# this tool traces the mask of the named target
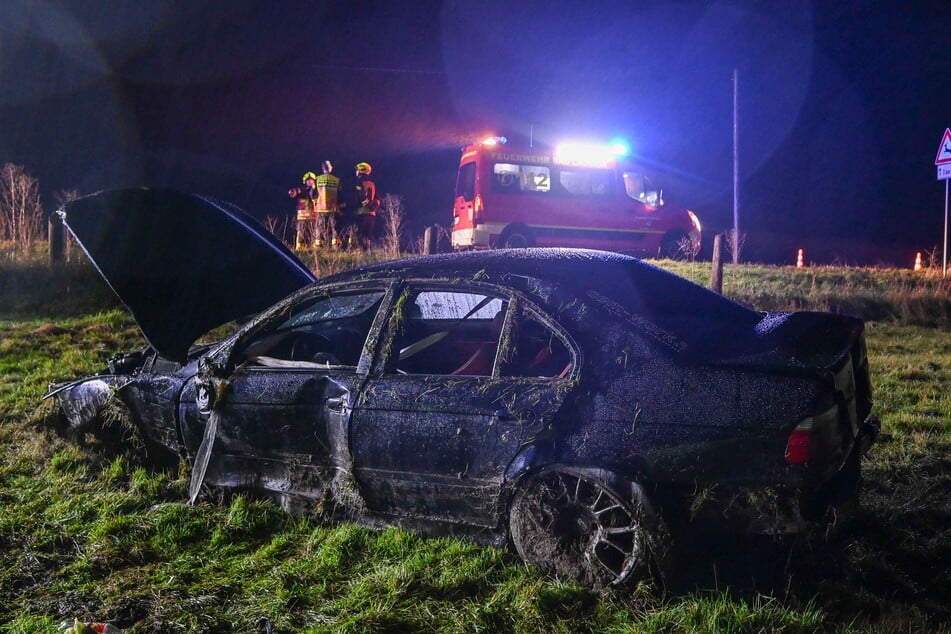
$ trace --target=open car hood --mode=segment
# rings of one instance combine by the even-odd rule
[[[57,213],[122,303],[129,308],[150,345],[163,356],[184,363],[191,344],[204,333],[221,324],[259,312],[294,291],[317,279],[284,245],[237,206],[198,195],[158,189],[135,188],[101,192],[67,203]]]

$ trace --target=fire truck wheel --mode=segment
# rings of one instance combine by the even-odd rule
[[[529,230],[524,227],[509,227],[503,233],[499,241],[501,248],[524,248],[534,246],[534,240]]]
[[[684,243],[690,239],[684,233],[672,233],[665,236],[661,243],[657,257],[674,260],[685,260],[687,255],[684,251]]]

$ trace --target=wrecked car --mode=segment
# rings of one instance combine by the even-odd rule
[[[430,533],[464,535],[487,543],[510,544],[523,559],[550,573],[601,588],[665,574],[676,555],[679,533],[704,524],[742,533],[789,535],[842,519],[858,500],[862,457],[876,437],[863,322],[827,313],[759,313],[628,255],[574,249],[521,249],[423,256],[366,266],[315,281],[293,254],[235,208],[205,198],[152,189],[99,193],[68,204],[58,213],[142,327],[148,348],[115,358],[100,375],[52,386],[51,393],[73,428],[90,428],[109,402],[118,402],[151,443],[191,463],[190,498],[212,487],[264,493],[295,512],[332,508],[367,524],[398,524]],[[218,344],[191,345],[205,330],[257,312]]]

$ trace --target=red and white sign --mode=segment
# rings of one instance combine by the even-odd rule
[[[937,153],[935,161],[935,165],[951,164],[951,129],[946,129]]]

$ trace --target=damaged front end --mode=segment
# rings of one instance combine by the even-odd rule
[[[151,349],[144,349],[111,357],[108,362],[108,369],[89,377],[71,381],[51,383],[44,399],[54,398],[57,406],[63,417],[64,431],[74,434],[80,434],[97,431],[97,426],[103,422],[103,415],[122,389],[131,383],[150,357]]]
[[[131,440],[135,447],[148,449],[152,457],[173,462],[179,459],[182,453],[182,447],[175,417],[175,403],[183,385],[197,364],[197,358],[207,346],[196,346],[190,354],[194,356],[192,361],[184,366],[160,356],[150,347],[115,356],[108,361],[108,367],[93,376],[71,381],[52,383],[44,399],[53,399],[56,411],[54,426],[60,434],[82,439],[89,433],[101,440]]]

